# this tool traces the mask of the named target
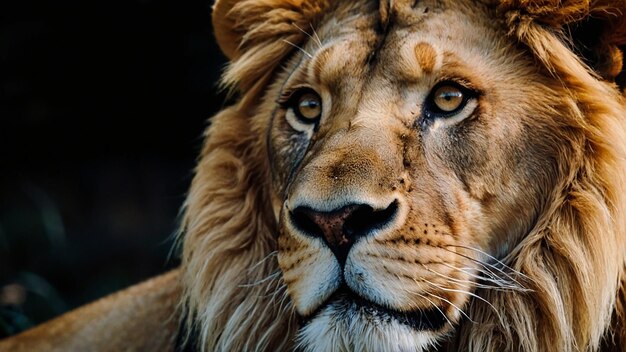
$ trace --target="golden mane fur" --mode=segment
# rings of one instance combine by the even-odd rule
[[[485,301],[473,299],[466,308],[467,314],[476,324],[464,319],[440,348],[455,351],[616,351],[626,344],[626,299],[624,269],[626,262],[626,103],[614,81],[622,70],[622,56],[619,46],[626,44],[626,1],[598,0],[484,0],[485,6],[492,6],[513,40],[526,49],[552,79],[552,89],[560,95],[559,110],[551,113],[560,117],[554,124],[559,126],[558,142],[563,146],[556,162],[558,180],[534,226],[502,259],[509,267],[523,274],[525,291],[476,290],[475,294]],[[277,263],[277,220],[273,210],[275,203],[264,120],[258,116],[270,114],[258,106],[279,70],[292,52],[309,39],[308,30],[315,27],[331,4],[324,0],[218,0],[213,17],[216,34],[223,49],[231,61],[224,74],[223,84],[239,94],[239,101],[212,118],[186,204],[181,239],[183,248],[182,259],[183,306],[188,331],[206,351],[285,350],[294,349],[297,320]],[[601,24],[592,62],[575,54],[572,48],[579,43],[570,35],[586,23]],[[381,1],[381,17],[386,13],[385,1]]]

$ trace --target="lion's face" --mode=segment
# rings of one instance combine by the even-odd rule
[[[358,341],[368,348],[414,350],[432,343],[463,318],[463,310],[477,286],[502,289],[519,284],[499,268],[494,258],[504,256],[532,224],[553,181],[551,169],[556,153],[550,147],[554,142],[545,121],[553,94],[523,51],[506,42],[499,26],[487,20],[494,15],[474,1],[424,1],[404,3],[390,10],[389,28],[381,28],[379,9],[366,2],[342,5],[330,12],[302,50],[291,59],[269,93],[267,111],[272,111],[268,138],[275,192],[275,212],[279,221],[278,260],[291,299],[303,322],[299,335],[300,344],[312,350],[329,350],[328,346],[358,348],[353,342]]]
[[[205,350],[404,351],[421,351],[440,341],[437,351],[538,351],[619,350],[624,344],[626,236],[626,101],[620,91],[626,82],[622,49],[626,49],[626,3],[622,1],[465,0],[216,0],[212,16],[216,39],[230,61],[220,83],[241,95],[236,102],[213,117],[184,210],[182,263],[186,330]]]

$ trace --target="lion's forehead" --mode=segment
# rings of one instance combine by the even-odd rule
[[[484,87],[498,87],[511,83],[502,83],[501,72],[515,72],[506,66],[521,66],[514,60],[507,59],[510,53],[501,40],[484,40],[495,36],[503,37],[500,26],[484,20],[492,9],[474,1],[462,0],[453,2],[425,0],[421,1],[390,1],[387,22],[382,19],[384,11],[370,7],[367,13],[354,17],[354,3],[338,5],[335,16],[330,16],[319,24],[303,48],[302,59],[298,61],[282,86],[286,92],[302,86],[312,87],[322,95],[326,112],[308,151],[302,162],[297,164],[302,170],[299,182],[314,178],[311,173],[328,182],[328,193],[337,192],[335,172],[324,170],[328,178],[309,170],[323,170],[347,159],[341,152],[347,147],[351,156],[357,152],[371,160],[380,160],[375,168],[387,174],[392,170],[400,172],[406,159],[414,159],[411,154],[419,153],[419,141],[412,131],[417,117],[430,91],[438,82],[453,80],[467,82],[474,90],[483,92]],[[490,105],[493,94],[485,96],[482,103]],[[365,177],[357,172],[354,176],[369,180],[372,175]],[[359,171],[365,168],[351,168]]]
[[[297,69],[299,80],[315,84],[330,91],[334,107],[349,110],[358,106],[365,110],[376,110],[410,117],[410,110],[416,108],[412,103],[407,106],[404,102],[420,102],[434,82],[442,78],[461,78],[479,86],[486,80],[495,78],[495,69],[483,63],[506,65],[505,60],[497,60],[506,57],[501,41],[485,40],[491,37],[502,37],[501,28],[493,23],[473,19],[486,17],[476,14],[491,10],[478,3],[465,1],[444,5],[438,1],[418,1],[415,5],[400,1],[394,3],[396,7],[386,28],[378,28],[373,15],[368,22],[369,27],[360,22],[352,22],[348,19],[323,22],[318,29],[319,36],[311,39],[306,46],[306,51],[310,54]]]

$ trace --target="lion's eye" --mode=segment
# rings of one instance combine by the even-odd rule
[[[470,116],[477,106],[479,93],[453,81],[444,81],[435,86],[431,91],[423,106],[423,116],[422,123],[428,124],[433,121],[437,127],[440,123],[451,124],[458,122]]]
[[[435,90],[433,97],[433,102],[435,106],[443,112],[450,113],[455,111],[462,107],[464,103],[465,99],[464,93],[458,88],[454,86],[448,85],[444,85]]]
[[[321,98],[316,93],[308,92],[301,95],[297,98],[295,106],[293,106],[294,113],[304,122],[309,123],[316,122],[321,115],[322,111],[322,107]]]
[[[323,112],[322,99],[312,88],[304,87],[293,91],[287,91],[279,98],[278,102],[282,108],[286,110],[285,118],[289,125],[295,130],[299,132],[306,133],[310,138],[317,128]]]

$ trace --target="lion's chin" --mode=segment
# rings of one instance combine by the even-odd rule
[[[344,292],[333,295],[329,301],[309,319],[299,331],[297,338],[299,351],[313,352],[324,351],[423,351],[435,345],[437,338],[441,335],[433,331],[441,325],[439,318],[430,312],[411,314],[405,314],[394,312],[366,301],[352,297]],[[437,321],[427,321],[433,318]]]

